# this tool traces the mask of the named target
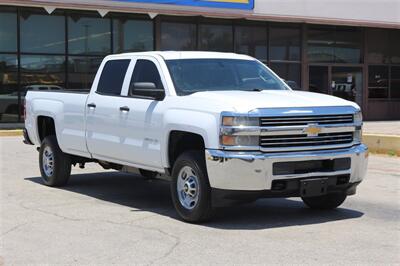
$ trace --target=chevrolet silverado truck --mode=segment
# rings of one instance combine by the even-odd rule
[[[362,117],[360,109],[356,103],[322,94],[291,90],[286,83],[261,62],[249,56],[229,53],[199,52],[174,52],[170,51],[120,54],[107,56],[99,67],[90,92],[64,91],[28,91],[26,98],[25,143],[38,146],[40,171],[45,184],[51,186],[62,186],[67,184],[73,164],[84,168],[85,163],[96,162],[105,168],[141,174],[148,178],[160,178],[169,180],[172,199],[177,212],[182,219],[189,222],[200,222],[209,219],[214,208],[235,203],[251,202],[260,198],[273,197],[300,197],[308,207],[316,209],[333,209],[342,204],[348,195],[353,195],[366,172],[368,156],[367,147],[361,142],[362,130]]]

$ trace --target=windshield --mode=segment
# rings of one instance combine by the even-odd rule
[[[174,83],[176,91],[178,95],[186,95],[203,91],[218,91],[231,90],[250,91],[273,90],[288,90],[288,87],[267,68],[262,64],[254,60],[220,59],[180,59],[176,60],[167,60],[166,62]]]

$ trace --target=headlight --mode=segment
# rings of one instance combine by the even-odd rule
[[[222,119],[222,125],[225,126],[239,126],[237,127],[244,126],[259,126],[259,119],[258,117],[238,116],[224,116]]]
[[[362,118],[362,113],[363,112],[359,111],[355,113],[354,116],[354,122],[357,123],[362,123],[363,117]]]
[[[225,135],[221,136],[221,144],[225,146],[259,146],[259,137],[257,136],[236,136]]]

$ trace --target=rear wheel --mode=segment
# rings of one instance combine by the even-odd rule
[[[42,178],[45,184],[49,186],[61,186],[66,185],[69,179],[71,171],[71,159],[69,155],[62,152],[58,145],[57,140],[55,136],[47,136],[42,142],[39,152],[39,164]]]
[[[314,197],[310,197],[302,198],[303,202],[309,207],[313,209],[334,209],[341,205],[345,200],[347,197],[347,195],[343,193],[332,193],[334,194],[329,194],[321,196]]]
[[[205,164],[204,153],[197,151],[189,151],[181,154],[177,159],[174,165],[172,173],[171,191],[173,203],[178,213],[185,221],[192,222],[202,222],[207,220],[212,216],[211,195],[211,191],[209,183]]]

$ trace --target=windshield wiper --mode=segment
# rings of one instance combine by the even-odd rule
[[[251,91],[260,92],[264,90],[265,89],[258,88],[254,88],[249,91]]]

